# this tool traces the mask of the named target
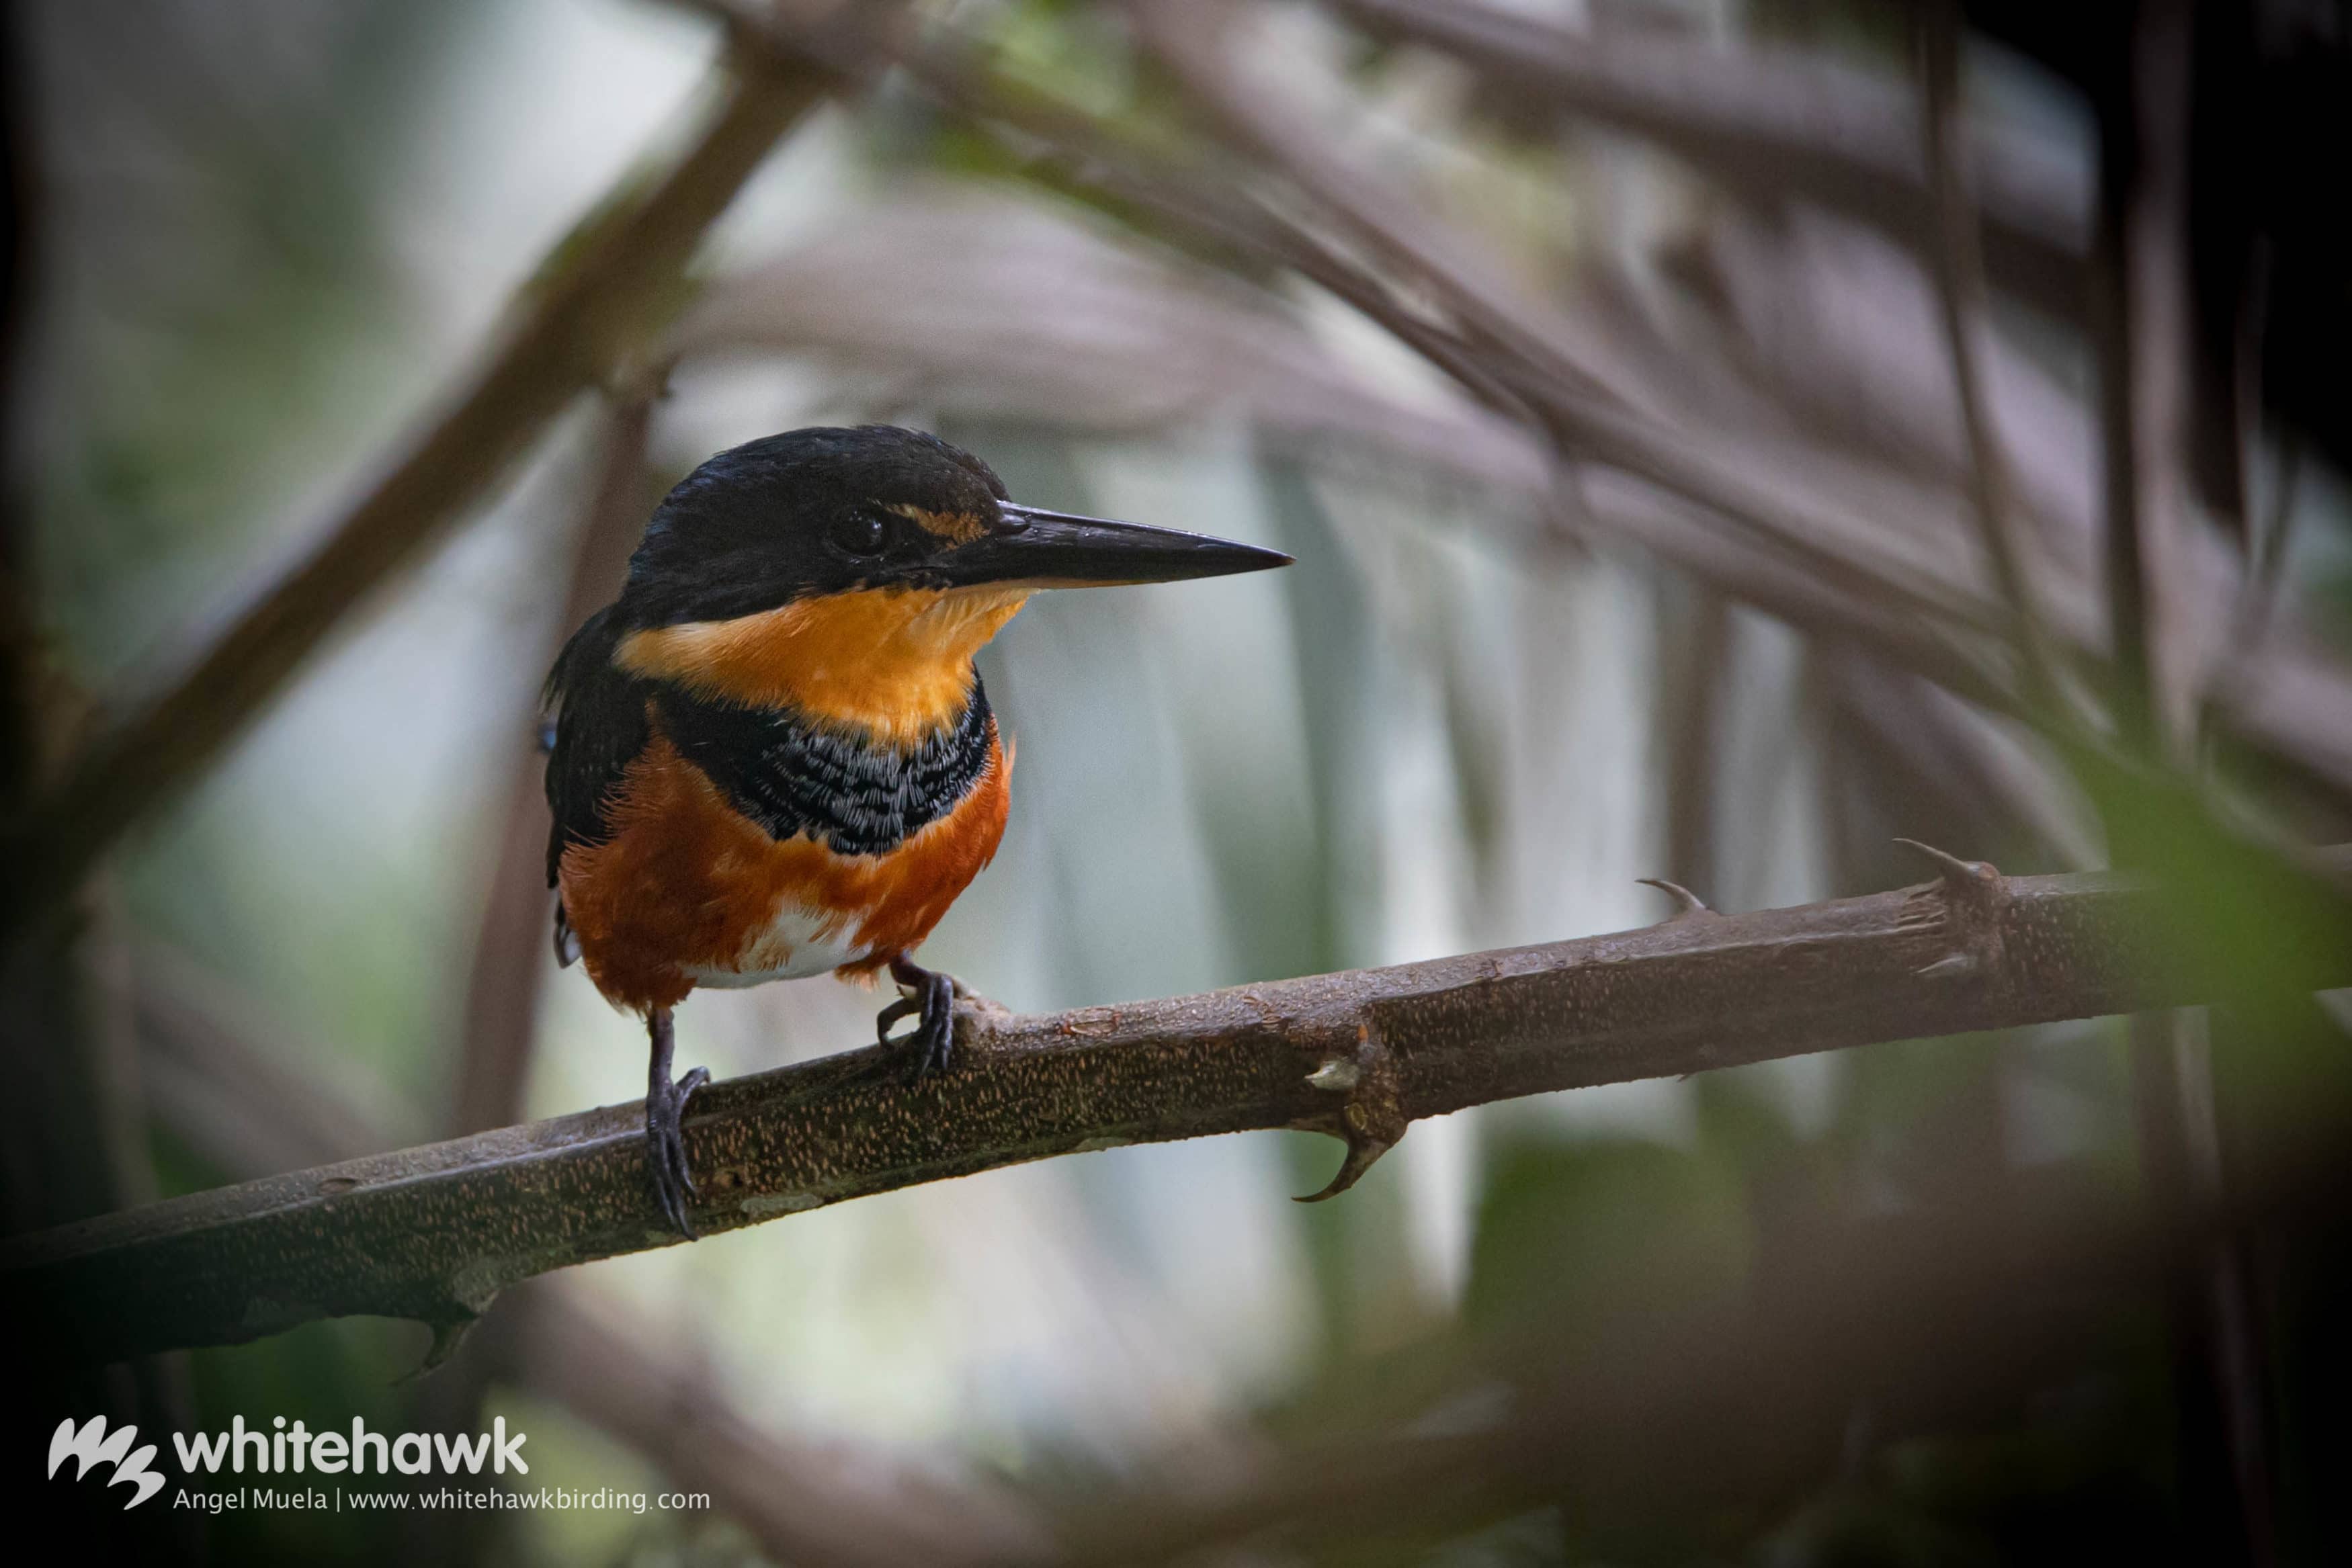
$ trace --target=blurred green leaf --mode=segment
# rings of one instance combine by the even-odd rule
[[[1588,1140],[1537,1138],[1509,1145],[1495,1158],[1476,1218],[1465,1316],[1475,1329],[1503,1336],[1541,1327],[1549,1341],[1566,1346],[1603,1336],[1617,1324],[1710,1306],[1738,1288],[1746,1275],[1753,1239],[1744,1194],[1736,1171],[1722,1162],[1650,1141],[1605,1136]]]

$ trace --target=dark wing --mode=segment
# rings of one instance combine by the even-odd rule
[[[610,659],[620,632],[610,607],[591,618],[568,642],[549,676],[543,700],[556,711],[555,735],[544,778],[552,821],[547,856],[548,885],[556,886],[562,852],[572,843],[600,844],[610,835],[604,813],[625,768],[643,750],[650,739],[645,684],[614,669]],[[555,943],[560,961],[571,961],[565,914],[558,904]]]

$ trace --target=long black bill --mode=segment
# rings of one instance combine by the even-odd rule
[[[1004,504],[999,525],[988,535],[936,556],[928,565],[959,585],[1020,581],[1047,588],[1167,582],[1260,570],[1292,564],[1292,558],[1280,552],[1199,534]]]

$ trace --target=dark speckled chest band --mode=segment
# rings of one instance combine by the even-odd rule
[[[703,771],[741,813],[780,841],[804,834],[845,855],[884,853],[952,810],[975,786],[989,765],[995,731],[992,713],[976,671],[970,700],[957,721],[911,747],[861,737],[782,707],[749,707],[699,699],[670,687],[656,698],[661,725],[679,753]]]

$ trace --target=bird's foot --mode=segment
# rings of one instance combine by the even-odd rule
[[[689,1240],[699,1238],[688,1215],[688,1201],[697,1193],[685,1150],[682,1133],[683,1113],[691,1095],[709,1080],[707,1069],[697,1066],[674,1082],[670,1078],[673,1041],[667,1010],[656,1011],[649,1021],[653,1045],[646,1103],[646,1153],[648,1171],[659,1207],[671,1227]]]
[[[707,1069],[696,1066],[677,1082],[649,1093],[646,1129],[648,1167],[659,1206],[673,1228],[690,1240],[699,1236],[688,1216],[687,1204],[698,1191],[691,1176],[682,1137],[682,1113],[690,1096],[709,1079]]]
[[[908,1047],[912,1058],[907,1080],[910,1085],[946,1068],[952,1054],[955,1006],[960,988],[954,978],[943,972],[926,970],[901,957],[890,963],[891,975],[905,994],[881,1010],[877,1019],[877,1042],[886,1049]],[[894,1039],[889,1032],[893,1024],[908,1016],[919,1017],[916,1028],[904,1037]]]

